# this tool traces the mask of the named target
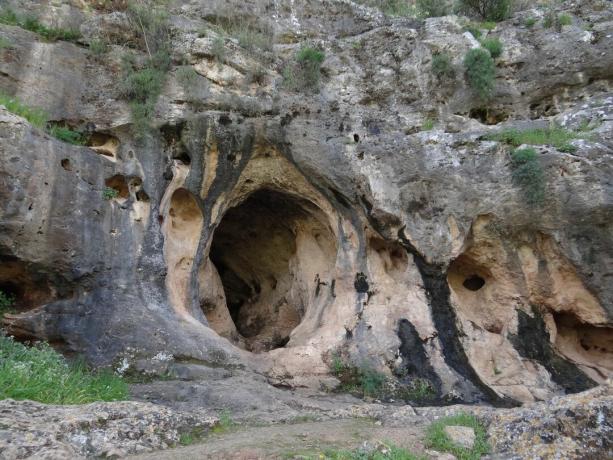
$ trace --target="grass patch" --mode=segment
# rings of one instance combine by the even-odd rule
[[[196,443],[202,440],[205,436],[207,432],[203,427],[197,427],[187,432],[180,433],[179,438],[179,445],[184,446],[188,446]]]
[[[491,97],[495,83],[495,64],[489,52],[483,49],[476,48],[468,51],[463,61],[466,73],[466,77],[469,85],[475,94],[482,100],[487,100]]]
[[[55,125],[48,129],[49,134],[61,141],[74,145],[85,145],[87,140],[85,135],[80,132],[67,127]]]
[[[476,460],[490,451],[490,447],[488,443],[485,428],[478,420],[475,416],[463,413],[454,416],[446,417],[433,423],[428,427],[426,435],[426,445],[438,451],[451,453],[459,460]],[[455,425],[464,426],[473,428],[476,436],[474,445],[472,449],[467,449],[454,444],[446,434],[444,430],[445,426],[453,426]]]
[[[502,42],[497,38],[487,38],[481,41],[481,45],[490,52],[491,57],[495,59],[499,57],[502,54],[503,48]]]
[[[402,386],[397,392],[397,397],[405,401],[409,401],[417,403],[424,403],[433,400],[437,395],[437,393],[431,382],[427,379],[419,378],[415,378],[407,385]]]
[[[4,105],[8,111],[24,118],[31,124],[37,128],[44,129],[47,123],[48,117],[45,111],[39,108],[28,107],[16,98],[12,97],[0,92],[0,105]]]
[[[576,149],[569,142],[575,139],[584,137],[579,133],[556,126],[551,126],[547,128],[539,128],[524,130],[511,129],[505,130],[486,136],[486,140],[493,140],[506,143],[514,147],[518,147],[523,144],[534,145],[550,145],[561,151]]]
[[[17,26],[37,34],[49,42],[61,40],[68,41],[75,41],[81,37],[79,30],[63,28],[49,27],[42,24],[36,17],[30,16],[21,16],[10,9],[6,8],[0,11],[0,23],[8,25]]]
[[[435,121],[434,120],[430,118],[426,118],[422,124],[422,128],[421,126],[422,131],[429,131],[433,129]]]
[[[212,432],[218,434],[224,433],[235,427],[237,424],[232,418],[231,414],[229,410],[223,410],[219,416],[219,421],[216,425],[212,427]]]
[[[560,26],[571,25],[572,23],[572,18],[570,15],[566,14],[562,14],[558,16],[558,23]]]
[[[274,43],[274,31],[268,24],[252,19],[237,16],[228,11],[227,16],[217,20],[215,27],[217,34],[233,37],[237,40],[240,46],[250,51],[264,50],[265,51],[272,51]]]
[[[360,367],[356,367],[345,362],[339,354],[333,354],[330,369],[333,375],[339,379],[341,383],[338,388],[338,391],[358,394],[364,397],[376,397],[380,396],[387,379],[385,375],[365,364]]]
[[[92,39],[89,43],[89,49],[91,53],[95,56],[99,57],[108,52],[109,48],[109,45],[107,41],[102,39]]]
[[[537,20],[537,19],[533,17],[529,17],[525,20],[524,24],[527,28],[531,28],[532,27],[536,24]]]
[[[109,372],[92,372],[82,363],[70,364],[58,353],[45,343],[41,343],[33,347],[29,347],[14,341],[11,337],[0,336],[0,399],[32,400],[50,404],[82,404],[97,401],[113,401],[126,399],[128,395],[128,388],[126,383],[119,377]]]

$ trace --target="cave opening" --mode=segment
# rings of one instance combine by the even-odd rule
[[[241,203],[226,212],[214,233],[208,258],[200,269],[200,303],[212,329],[253,353],[267,351],[287,345],[293,330],[298,326],[313,303],[326,294],[320,291],[331,285],[331,275],[336,259],[336,240],[325,213],[311,202],[287,193],[264,189],[253,193]]]
[[[462,284],[466,289],[473,291],[477,291],[481,289],[485,284],[485,280],[481,277],[477,275],[472,275],[468,277],[467,277]]]

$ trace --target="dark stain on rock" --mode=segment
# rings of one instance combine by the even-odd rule
[[[551,345],[550,336],[546,329],[542,316],[536,310],[533,317],[518,309],[518,335],[509,335],[509,340],[513,346],[523,358],[531,359],[543,365],[551,375],[552,381],[564,388],[567,393],[576,393],[598,386],[595,382],[586,375],[575,365],[558,355]]]
[[[359,293],[368,293],[369,287],[369,285],[367,281],[367,277],[364,273],[360,272],[356,274],[356,275],[354,283],[355,290]]]

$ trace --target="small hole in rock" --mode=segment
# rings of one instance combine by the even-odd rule
[[[469,277],[463,282],[463,286],[467,289],[473,291],[477,291],[481,289],[485,284],[485,280],[479,276],[477,275],[473,275]]]
[[[71,171],[72,170],[70,160],[68,159],[62,159],[61,161],[61,165],[63,169],[67,171]]]
[[[353,134],[353,138],[356,143],[359,142],[360,138],[358,134]]]

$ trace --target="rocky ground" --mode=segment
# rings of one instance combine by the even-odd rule
[[[412,407],[404,404],[382,403],[375,400],[368,402],[348,396],[302,390],[286,390],[275,388],[262,381],[249,381],[248,376],[239,374],[199,381],[170,380],[133,385],[133,397],[156,402],[99,403],[81,406],[51,406],[30,402],[2,401],[0,405],[0,456],[7,459],[43,458],[52,459],[79,458],[140,458],[165,459],[208,458],[215,459],[314,458],[331,449],[358,449],[375,450],[393,444],[433,459],[450,459],[449,454],[434,451],[425,444],[425,431],[431,423],[444,416],[467,413],[476,415],[486,428],[491,449],[490,458],[511,459],[600,459],[613,455],[612,437],[613,387],[608,384],[587,392],[513,409],[497,409],[489,406],[455,405],[444,407]]]

